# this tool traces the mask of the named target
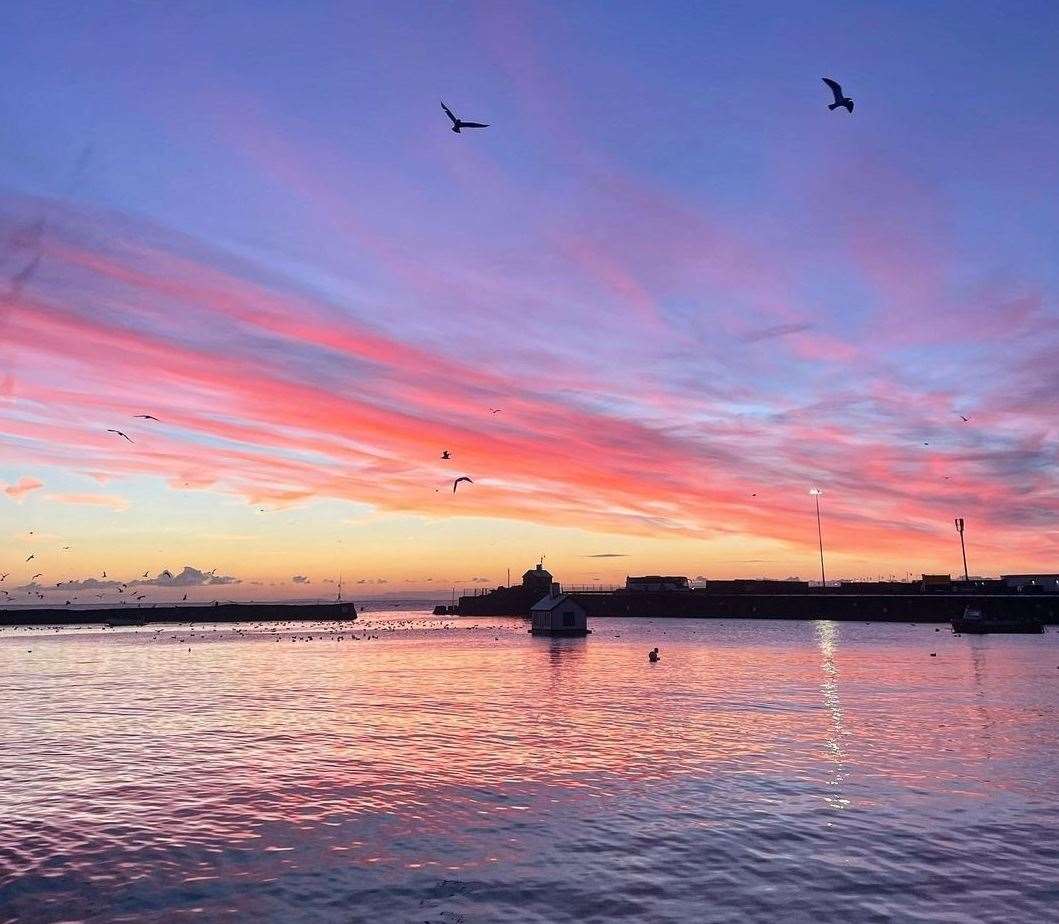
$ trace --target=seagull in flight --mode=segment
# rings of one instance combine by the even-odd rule
[[[0,582],[1,582],[6,579],[6,578],[11,573],[8,573],[10,572],[0,575]]]
[[[460,482],[465,482],[473,484],[473,480],[467,476],[460,476],[454,480],[453,487],[453,493],[456,494],[457,487]]]
[[[441,459],[446,460],[451,459],[450,451],[446,450],[441,453]]]
[[[163,576],[170,579],[173,577],[171,573],[168,569],[167,569],[163,571],[161,576]]]
[[[134,419],[152,420],[156,422],[160,422],[157,418],[151,415],[147,414],[141,415],[134,415]]]
[[[851,115],[853,113],[854,105],[854,101],[850,98],[844,95],[841,85],[836,81],[830,78],[825,77],[821,80],[832,90],[835,102],[827,107],[832,111],[838,108],[846,108]]]
[[[490,413],[496,415],[494,414],[498,413],[502,411],[502,409],[494,409],[490,408]]]
[[[31,560],[35,558],[35,553],[33,553],[25,560],[27,563]]]
[[[107,432],[115,433],[128,441],[128,442],[133,443],[133,441],[123,432],[119,430],[115,429],[108,428]]]
[[[969,422],[969,418],[961,414],[960,416],[962,421],[965,422]]]
[[[464,121],[455,116],[442,100],[441,105],[453,124],[451,130],[456,133],[460,133],[462,128],[482,128],[489,127],[489,123],[481,123]]]
[[[31,581],[32,581],[41,576],[42,576],[42,573],[37,573],[31,577]]]

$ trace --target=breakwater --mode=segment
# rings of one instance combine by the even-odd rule
[[[714,618],[857,621],[905,623],[948,623],[970,606],[1009,618],[1036,618],[1047,624],[1059,624],[1059,594],[938,593],[860,594],[846,592],[819,591],[815,588],[803,593],[718,593],[695,590],[644,592],[572,592],[571,597],[584,607],[590,618],[620,617],[641,618]],[[525,602],[529,598],[486,595],[462,599],[458,611],[460,615],[526,616],[533,601]]]
[[[1035,617],[1046,623],[1059,623],[1059,595],[988,594],[868,594],[864,595],[817,593],[801,594],[715,594],[684,591],[649,593],[576,593],[572,595],[586,610],[590,617],[665,617],[811,620],[945,623],[962,614],[967,606],[987,608],[989,612],[1012,618]]]
[[[40,607],[0,609],[0,625],[9,626],[107,624],[118,619],[127,623],[133,620],[142,620],[145,624],[160,623],[211,623],[354,620],[358,614],[353,603],[296,604],[225,603],[210,605],[182,605],[127,608],[105,608],[79,609],[63,607]]]

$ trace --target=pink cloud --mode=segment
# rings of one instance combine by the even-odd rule
[[[29,493],[42,487],[44,483],[35,478],[27,476],[23,476],[18,482],[12,485],[8,485],[4,487],[4,493],[15,501],[19,502]]]
[[[117,496],[81,493],[59,493],[44,495],[44,499],[55,503],[90,506],[106,507],[118,511],[128,510],[129,502],[125,499]]]

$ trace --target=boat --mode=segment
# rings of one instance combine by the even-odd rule
[[[989,615],[979,607],[966,606],[962,616],[953,617],[952,626],[954,632],[972,634],[1012,633],[1021,634],[1041,634],[1044,630],[1043,622],[1038,618],[1028,615],[1015,616]]]

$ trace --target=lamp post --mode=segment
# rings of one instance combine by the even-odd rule
[[[823,494],[822,490],[815,487],[809,490],[809,495],[814,497],[816,509],[816,515],[818,527],[818,534],[821,572],[821,587],[826,586],[826,582],[824,566],[824,560],[822,540],[822,534],[820,514],[820,506],[819,497]]]
[[[960,517],[954,520],[956,529],[960,537],[961,547],[965,576],[965,581],[969,581],[965,546],[964,539],[964,518]]]

